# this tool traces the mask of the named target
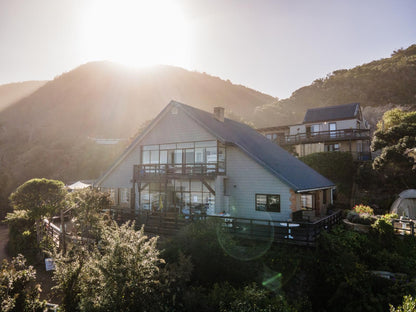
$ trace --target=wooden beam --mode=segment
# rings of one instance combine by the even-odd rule
[[[212,188],[204,179],[202,176],[200,178],[201,182],[205,185],[212,195],[213,194],[215,197],[215,190],[213,189]]]

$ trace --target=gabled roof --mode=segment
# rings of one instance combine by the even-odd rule
[[[305,115],[303,123],[310,123],[323,121],[338,120],[356,118],[359,112],[360,103],[351,103],[349,104],[337,105],[333,106],[308,109]]]
[[[334,183],[317,172],[290,154],[285,150],[265,137],[254,129],[244,124],[225,118],[223,122],[217,120],[213,114],[195,108],[172,100],[165,109],[159,114],[142,134],[136,138],[130,146],[116,162],[97,182],[98,184],[117,166],[154,126],[171,107],[174,106],[182,110],[197,123],[223,143],[237,146],[250,157],[297,192],[318,189],[329,188],[334,187]]]

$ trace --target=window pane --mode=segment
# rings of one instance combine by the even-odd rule
[[[280,212],[280,196],[278,195],[268,195],[268,211],[275,212]]]
[[[207,163],[216,163],[217,161],[217,149],[216,147],[212,148],[212,147],[210,148],[206,148],[206,159]]]
[[[150,158],[151,164],[158,164],[159,162],[159,151],[157,150],[154,150],[150,151]]]
[[[130,189],[128,188],[121,188],[119,189],[120,195],[120,203],[129,203],[130,199]]]
[[[311,194],[304,194],[302,195],[301,196],[301,200],[302,208],[310,210],[311,209],[313,209],[313,195]]]
[[[177,164],[181,164],[182,162],[182,150],[175,150],[174,153],[174,163]]]
[[[149,164],[150,162],[150,152],[148,151],[143,151],[142,154],[142,164]]]
[[[178,150],[180,148],[194,148],[194,143],[192,142],[188,142],[190,143],[178,143],[177,146]]]
[[[259,211],[266,211],[267,199],[267,195],[261,195],[257,194],[256,197],[256,210]]]
[[[161,152],[160,150],[160,164],[167,164],[167,152],[166,150],[162,150]]]
[[[202,192],[202,182],[200,181],[191,181],[191,191],[194,192]]]
[[[225,148],[221,147],[218,150],[218,161],[220,162],[224,162],[225,160]]]
[[[160,147],[161,150],[176,149],[176,144],[161,144]]]
[[[195,151],[195,162],[198,163],[205,163],[205,149],[203,148],[196,148]]]
[[[152,150],[158,150],[159,148],[159,146],[157,145],[146,145],[148,146],[143,146],[143,150],[147,150],[145,151]]]
[[[186,164],[193,164],[194,162],[194,149],[186,149],[186,155],[185,159]]]
[[[216,141],[205,141],[201,142],[195,142],[195,147],[216,147],[217,143]]]

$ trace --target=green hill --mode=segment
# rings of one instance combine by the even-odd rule
[[[385,111],[384,107],[406,106],[416,110],[416,44],[404,49],[395,50],[390,58],[386,58],[349,69],[336,70],[324,78],[316,79],[311,85],[303,87],[293,92],[290,98],[277,101],[262,106],[257,109],[253,122],[266,126],[302,122],[306,109],[314,107],[321,107],[356,102],[360,102],[368,116]],[[290,111],[290,119],[280,117]]]
[[[95,179],[109,165],[143,124],[157,115],[172,99],[193,105],[211,112],[215,106],[224,106],[228,114],[238,118],[247,118],[252,115],[256,107],[275,101],[273,97],[239,85],[203,73],[193,72],[170,66],[158,66],[151,68],[132,70],[110,62],[94,62],[83,65],[48,82],[33,93],[0,112],[0,187],[4,195],[11,191],[18,185],[30,178],[37,177],[55,178],[67,182],[80,179]],[[118,138],[127,139],[116,145],[97,145],[92,138]]]

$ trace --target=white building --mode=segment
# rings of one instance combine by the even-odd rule
[[[298,156],[303,156],[319,152],[330,152],[335,151],[350,152],[355,160],[371,160],[370,145],[370,128],[367,122],[363,117],[359,103],[348,104],[308,109],[306,113],[302,124],[273,127],[258,129],[258,131],[281,146],[291,146]]]
[[[133,142],[119,158],[93,186],[111,192],[115,205],[137,214],[148,211],[168,211],[186,215],[191,211],[202,211],[212,215],[226,213],[232,216],[256,219],[289,220],[295,211],[305,210],[313,217],[319,217],[326,214],[328,205],[332,203],[332,193],[333,183],[248,126],[224,117],[224,109],[216,107],[213,114],[171,100],[167,106]]]

